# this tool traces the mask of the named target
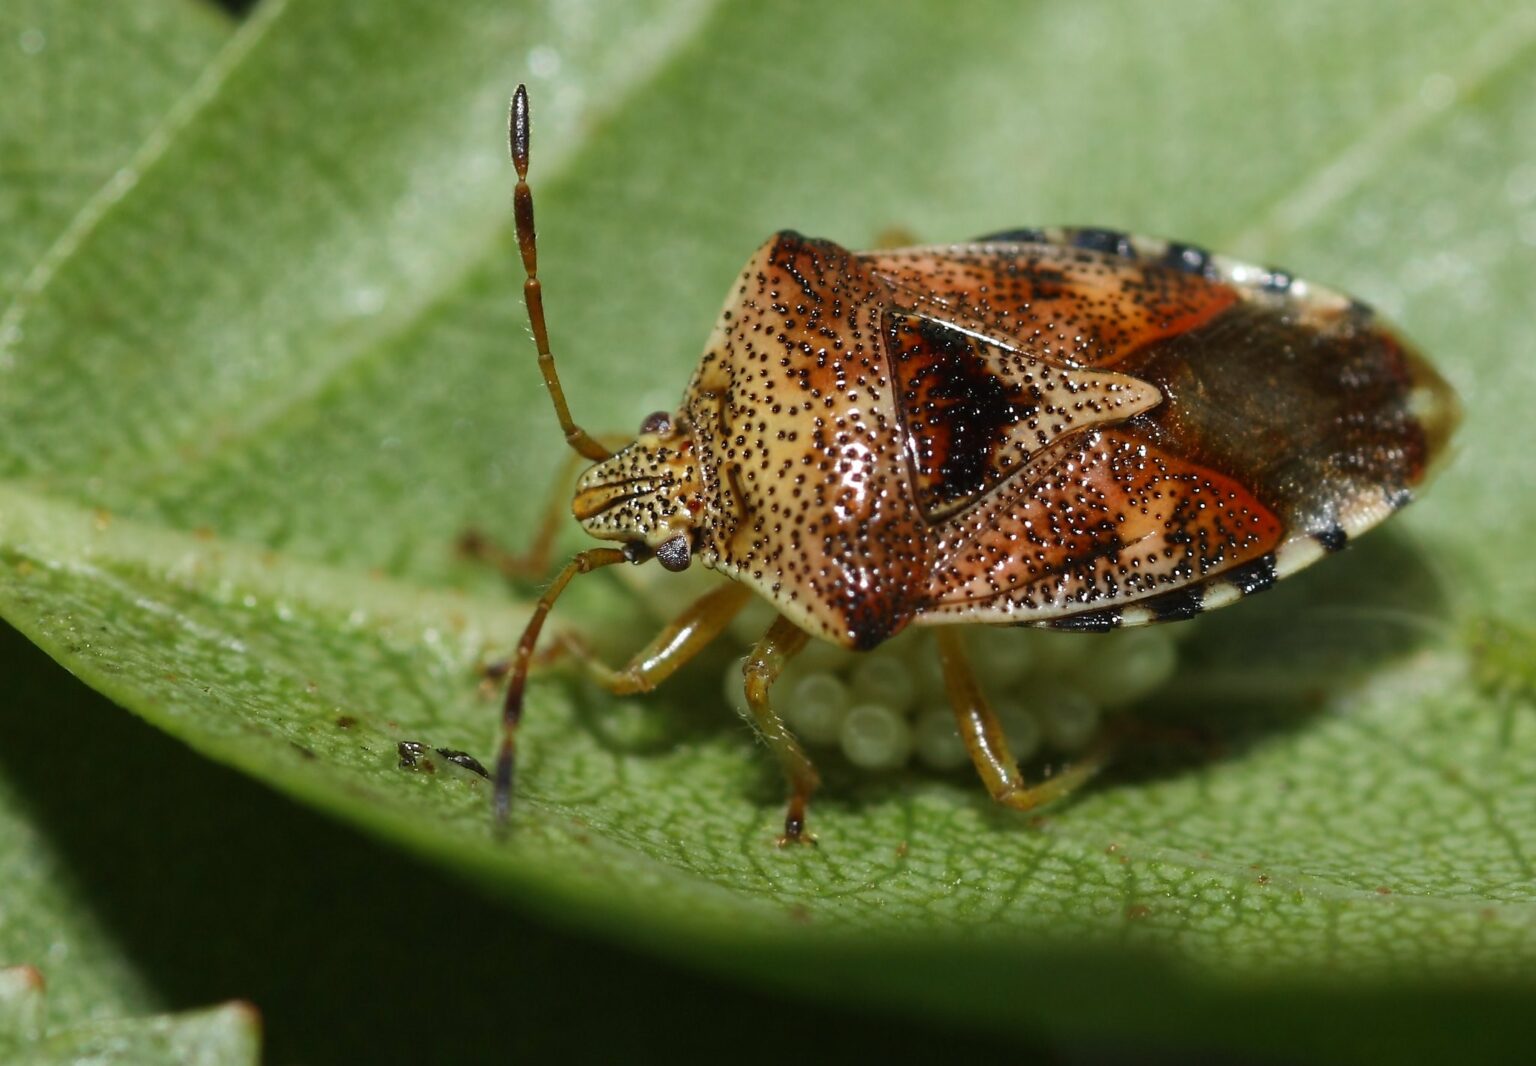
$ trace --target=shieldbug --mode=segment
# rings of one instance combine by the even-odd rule
[[[622,669],[595,668],[616,693],[649,691],[716,637],[756,592],[779,612],[745,661],[743,683],[753,725],[780,762],[790,791],[781,843],[800,841],[818,773],[770,701],[773,680],[810,638],[867,651],[909,626],[934,626],[944,680],[961,737],[993,798],[1025,810],[1063,795],[1093,770],[1091,758],[1035,786],[1027,785],[952,626],[978,623],[1095,631],[1183,619],[1259,591],[1344,545],[1410,501],[1455,427],[1458,406],[1448,383],[1363,304],[1279,270],[1258,268],[1184,245],[1091,228],[1009,230],[959,244],[860,253],[784,230],[754,252],[734,284],[677,411],[647,416],[633,442],[613,454],[572,420],[550,351],[537,269],[526,90],[519,86],[510,114],[517,238],[526,272],[525,299],[544,381],[569,445],[593,465],[579,478],[571,510],[586,532],[621,546],[583,550],[560,571],[538,602],[511,659],[495,782],[498,817],[507,815],[526,680],[544,619],[570,579],[604,566],[653,560],[673,572],[697,562],[729,578],[690,606]]]

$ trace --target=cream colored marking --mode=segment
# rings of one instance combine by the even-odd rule
[[[1212,610],[1235,602],[1242,597],[1243,593],[1239,588],[1227,581],[1217,580],[1206,587],[1201,599],[1201,610]]]
[[[1323,546],[1309,534],[1291,539],[1281,544],[1275,552],[1275,566],[1277,578],[1287,576],[1313,563],[1327,554]]]

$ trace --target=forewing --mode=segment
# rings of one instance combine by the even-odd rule
[[[1111,250],[1042,242],[982,243],[865,253],[862,258],[872,272],[896,290],[895,301],[938,318],[973,321],[984,334],[1008,340],[1029,356],[1068,365],[1111,367],[1135,351],[1208,322],[1240,298],[1236,289],[1213,278],[1203,259],[1186,261],[1176,255],[1149,261]]]
[[[1153,492],[1138,491],[1130,460],[1103,459],[1086,449],[1078,479],[1033,471],[1013,478],[970,510],[949,514],[927,620],[1015,621],[1088,628],[1180,618],[1253,592],[1339,548],[1411,500],[1442,452],[1459,416],[1452,389],[1403,339],[1359,302],[1279,270],[1209,255],[1194,247],[1099,230],[1010,231],[969,245],[870,254],[868,261],[904,305],[941,309],[997,336],[1012,336],[1027,354],[1055,362],[1112,369],[1156,389],[1164,399],[1098,438],[1143,461]],[[1177,505],[1181,485],[1208,483],[1231,505],[1191,516]],[[1126,532],[1141,514],[1168,523],[1134,547]],[[1231,524],[1247,514],[1252,528]]]
[[[1016,479],[936,529],[937,554],[925,622],[961,621],[1029,623],[1134,603],[1201,582],[1268,556],[1280,544],[1285,532],[1283,521],[1236,479],[1146,443],[1134,434],[1115,428],[1099,431],[1041,476]]]

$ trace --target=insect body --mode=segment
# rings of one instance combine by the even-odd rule
[[[1409,501],[1454,428],[1457,402],[1445,381],[1362,304],[1277,271],[1250,267],[1190,247],[1094,229],[1013,230],[961,244],[861,253],[784,231],[754,252],[734,284],[678,411],[649,416],[632,444],[611,455],[571,421],[547,348],[533,252],[532,204],[526,186],[527,98],[521,89],[514,104],[513,155],[519,166],[518,225],[540,362],[569,441],[595,463],[579,480],[572,511],[588,533],[623,546],[580,553],[541,600],[514,659],[499,780],[505,811],[524,678],[547,608],[572,576],[598,566],[655,559],[673,571],[697,562],[735,579],[703,597],[622,671],[600,671],[616,692],[648,690],[719,633],[754,591],[780,613],[746,662],[744,683],[755,726],[782,763],[791,791],[783,841],[800,840],[816,771],[771,706],[769,690],[782,665],[812,637],[864,651],[911,625],[936,627],[946,685],[962,737],[993,796],[1023,809],[1060,796],[1093,770],[1093,758],[1037,787],[1026,786],[951,626],[982,623],[1096,630],[1186,618],[1260,590],[1346,543]]]

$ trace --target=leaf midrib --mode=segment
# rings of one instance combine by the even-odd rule
[[[217,95],[222,86],[261,40],[290,0],[267,0],[243,20],[198,77],[167,110],[134,152],[87,198],[32,267],[0,314],[0,372],[9,368],[14,358],[14,344],[29,307],[115,208],[161,160],[178,136]]]
[[[367,326],[331,349],[335,353],[318,371],[277,382],[290,388],[276,391],[263,403],[242,405],[237,412],[215,411],[220,432],[197,434],[158,455],[138,453],[109,459],[90,471],[89,477],[140,492],[166,479],[185,476],[194,467],[240,451],[294,413],[331,391],[342,377],[384,357],[424,327],[463,290],[465,281],[479,274],[503,252],[509,253],[510,210],[495,226],[478,228],[465,247],[472,249],[427,287],[397,294]],[[115,208],[163,158],[178,134],[209,104],[290,4],[290,0],[273,0],[258,7],[189,90],[176,102],[127,163],[90,197],[41,258],[0,315],[0,375],[14,364],[14,338],[21,336],[28,308]],[[539,153],[540,187],[555,190],[607,126],[625,113],[628,102],[647,88],[709,31],[710,17],[721,0],[704,0],[687,31],[671,38],[671,47],[649,64],[637,63],[610,93],[611,103],[592,109],[582,125],[584,140],[561,142]],[[521,299],[514,289],[508,291],[508,300]],[[509,199],[513,178],[507,165]],[[531,332],[524,339],[531,354]]]

